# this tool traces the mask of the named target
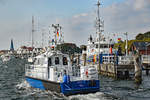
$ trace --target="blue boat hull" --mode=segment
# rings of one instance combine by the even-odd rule
[[[44,80],[39,79],[30,77],[26,77],[27,82],[32,86],[30,87],[37,88],[38,88],[42,90],[47,90],[54,91],[59,93],[63,93],[63,94],[68,96],[69,95],[79,94],[94,93],[99,91],[100,89],[99,80],[84,80],[69,82],[58,83],[50,81]]]

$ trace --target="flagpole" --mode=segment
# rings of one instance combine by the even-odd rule
[[[125,46],[126,50],[126,56],[128,56],[128,33],[127,32],[123,34],[126,35],[126,48]]]

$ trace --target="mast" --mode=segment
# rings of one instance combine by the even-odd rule
[[[58,24],[52,24],[52,27],[54,27],[54,35],[55,41],[55,45],[63,43],[62,40],[63,42],[62,38],[63,36],[62,35],[62,30],[61,32],[62,27]]]
[[[99,61],[98,59],[99,70],[100,68],[100,44],[101,36],[101,32],[104,30],[101,29],[102,25],[102,22],[100,18],[100,9],[99,11],[100,7],[100,4],[101,6],[100,0],[98,0],[97,5],[96,3],[97,7],[97,12],[96,25],[96,32],[98,36],[98,53]]]
[[[54,31],[54,36],[55,40],[54,38],[55,42],[55,47],[57,45],[57,41],[56,37],[59,25],[59,24],[54,25],[56,24],[52,24],[52,28],[53,26],[55,30]]]
[[[34,27],[34,16],[32,16],[32,32],[31,37],[32,45],[32,49],[34,46],[34,30],[35,32]]]
[[[42,30],[42,49],[44,46],[44,30]]]

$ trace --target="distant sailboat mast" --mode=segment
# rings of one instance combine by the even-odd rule
[[[35,33],[34,26],[34,16],[32,16],[32,32],[31,36],[32,48],[34,47],[34,31]]]

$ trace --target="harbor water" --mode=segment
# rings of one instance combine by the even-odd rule
[[[115,80],[107,77],[101,76],[100,77],[100,92],[95,93],[91,94],[78,95],[68,96],[69,97],[64,96],[64,95],[49,91],[45,91],[37,89],[31,88],[27,82],[25,80],[24,73],[25,73],[24,69],[26,61],[25,60],[17,59],[12,59],[12,60],[6,63],[2,63],[4,62],[0,61],[0,100],[150,100],[150,76],[146,76],[144,72],[142,78],[144,79],[143,80],[142,84],[139,86],[135,85],[133,80]]]

